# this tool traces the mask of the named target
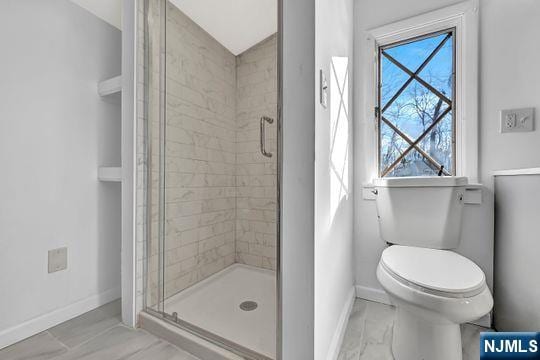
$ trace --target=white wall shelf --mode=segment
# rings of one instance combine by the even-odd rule
[[[98,84],[98,91],[99,95],[103,97],[106,96],[115,94],[119,94],[122,90],[122,76],[120,75],[115,77],[102,81]]]
[[[120,167],[99,167],[98,170],[98,178],[100,181],[113,182],[121,182],[122,180],[122,168]]]

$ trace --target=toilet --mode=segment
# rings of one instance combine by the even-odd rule
[[[377,268],[377,278],[396,309],[396,318],[393,334],[392,349],[395,360],[462,360],[460,324],[478,319],[491,311],[493,304],[493,299],[482,270],[472,261],[452,250],[458,247],[460,239],[465,188],[468,179],[464,177],[402,177],[398,178],[382,178],[374,180],[378,219],[381,238],[389,245],[383,252]]]

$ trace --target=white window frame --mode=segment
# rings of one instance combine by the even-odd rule
[[[365,117],[368,122],[372,120],[374,125],[375,133],[370,142],[371,151],[369,165],[372,169],[373,177],[377,177],[379,172],[378,155],[379,148],[378,143],[379,136],[375,109],[377,105],[378,67],[378,48],[385,45],[448,29],[455,28],[455,67],[456,71],[455,90],[455,133],[456,143],[455,147],[456,167],[455,172],[457,176],[467,176],[470,182],[478,182],[478,75],[479,0],[471,0],[372,29],[367,31],[364,52],[370,58],[365,61],[364,78],[370,80],[366,82]]]

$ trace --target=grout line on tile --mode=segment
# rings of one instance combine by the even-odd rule
[[[51,332],[50,333],[49,329],[48,329],[44,331],[44,332],[49,334],[53,339],[68,351],[71,349],[67,346],[67,345],[62,342]]]
[[[68,348],[68,349],[75,349],[84,345],[98,337],[103,334],[120,325],[122,325],[121,323],[117,323],[117,324],[111,326],[98,333],[97,333],[84,341],[78,344],[71,348],[64,344],[62,344]]]

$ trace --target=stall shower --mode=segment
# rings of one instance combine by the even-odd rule
[[[146,283],[144,298],[146,311],[249,358],[258,359],[275,359],[276,345],[277,294],[276,270],[278,266],[278,155],[277,87],[277,28],[236,55],[182,10],[181,2],[158,0],[145,0],[145,136],[143,142],[146,153],[146,189],[146,253],[145,257]]]

